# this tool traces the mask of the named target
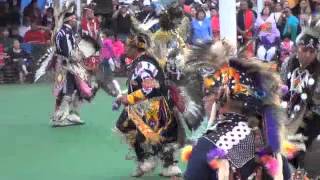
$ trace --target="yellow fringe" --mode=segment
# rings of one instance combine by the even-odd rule
[[[127,95],[127,99],[129,104],[132,105],[138,102],[139,101],[146,99],[146,98],[141,89],[139,90],[137,90]]]
[[[132,108],[129,107],[127,108],[128,116],[133,122],[142,134],[145,136],[147,144],[148,143],[154,144],[158,144],[161,142],[162,138],[159,133],[155,132],[147,125],[145,123],[143,120]],[[162,131],[157,131],[160,132]]]

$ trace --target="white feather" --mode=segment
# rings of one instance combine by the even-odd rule
[[[320,27],[320,20],[318,20],[315,26],[318,27]]]
[[[90,43],[90,42],[83,40],[81,40],[78,45],[78,46],[80,50],[84,55],[86,58],[91,56],[95,54],[96,53],[96,49],[94,48],[93,44]]]
[[[122,92],[119,82],[116,80],[112,80],[113,83],[118,92],[118,95],[121,95],[122,93]]]
[[[52,59],[54,54],[54,50],[51,48],[50,47],[47,51],[47,53],[43,56],[42,56],[40,60],[43,58],[44,58],[46,59],[42,61],[41,64],[39,68],[36,72],[34,82],[38,81],[46,72],[47,67],[49,63]]]
[[[140,25],[139,24],[139,28],[143,29],[144,31],[148,31],[151,27],[158,23],[159,23],[159,19],[151,19],[146,22]]]

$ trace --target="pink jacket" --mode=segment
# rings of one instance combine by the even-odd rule
[[[118,59],[124,52],[124,44],[119,40],[114,40],[110,38],[107,38],[103,40],[102,44],[103,44],[101,49],[100,54],[101,59],[108,59],[113,57]]]

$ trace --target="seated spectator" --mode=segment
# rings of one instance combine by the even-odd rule
[[[9,20],[9,3],[7,2],[0,2],[0,27],[6,27]]]
[[[20,4],[19,6],[18,1],[11,1],[9,8],[8,21],[9,21],[8,24],[16,26],[19,26],[20,24],[20,16],[21,18],[20,11]]]
[[[13,43],[13,39],[8,35],[10,35],[9,32],[8,28],[3,28],[0,33],[0,44],[3,44],[5,51],[6,51],[11,48],[12,48]]]
[[[26,32],[30,30],[31,28],[31,22],[29,17],[24,17],[23,20],[22,25],[19,27],[18,32],[19,30],[19,35],[22,37],[24,37]]]
[[[12,27],[11,32],[11,38],[19,40],[19,42],[22,42],[23,41],[23,37],[21,36],[20,35],[18,29],[18,27]]]
[[[288,35],[286,36],[285,36],[281,43],[280,48],[280,61],[281,63],[284,62],[286,58],[290,56],[290,55],[294,53],[295,49],[294,44],[293,40],[292,42],[289,35]]]
[[[267,6],[265,7],[264,7],[261,13],[258,17],[255,23],[255,29],[257,30],[259,39],[259,44],[257,52],[257,57],[262,60],[265,61],[270,62],[273,58],[276,53],[277,47],[279,44],[280,37],[280,33],[278,29],[277,28],[275,20],[271,15],[271,11],[269,7]]]
[[[38,0],[32,0],[28,6],[26,7],[25,8],[23,12],[23,17],[29,17],[31,21],[32,22],[41,23],[41,12],[38,6],[37,1]]]
[[[19,79],[22,84],[25,81],[26,75],[30,74],[29,73],[29,71],[27,69],[28,64],[28,60],[30,60],[30,56],[21,48],[20,43],[17,39],[13,41],[13,47],[9,50],[8,54],[9,58],[6,61],[6,65],[12,65],[19,73]]]
[[[42,29],[40,29],[36,22],[32,22],[31,27],[31,29],[25,33],[24,39],[24,43],[42,44],[44,44],[48,43],[48,39],[47,41],[45,33]]]
[[[90,7],[86,7],[88,8],[84,8],[84,14],[83,12],[84,17],[82,18],[81,23],[82,35],[86,35],[90,36],[95,39],[98,39],[98,35],[100,27],[100,24],[98,20],[94,15],[94,12],[92,8]]]
[[[191,43],[194,45],[210,42],[213,40],[211,23],[210,20],[210,18],[206,18],[206,15],[204,10],[202,9],[197,10],[196,19],[193,19],[191,23]]]
[[[7,58],[7,54],[5,53],[3,44],[0,44],[0,70],[1,70],[5,63],[4,59]]]
[[[51,6],[50,8],[46,9],[45,13],[42,19],[42,26],[44,26],[51,30],[53,30],[55,21],[54,18],[54,10]]]

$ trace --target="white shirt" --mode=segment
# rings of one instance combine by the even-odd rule
[[[24,37],[25,33],[31,29],[31,26],[23,26],[23,25],[19,27],[18,32],[19,30],[19,35],[22,37]]]

